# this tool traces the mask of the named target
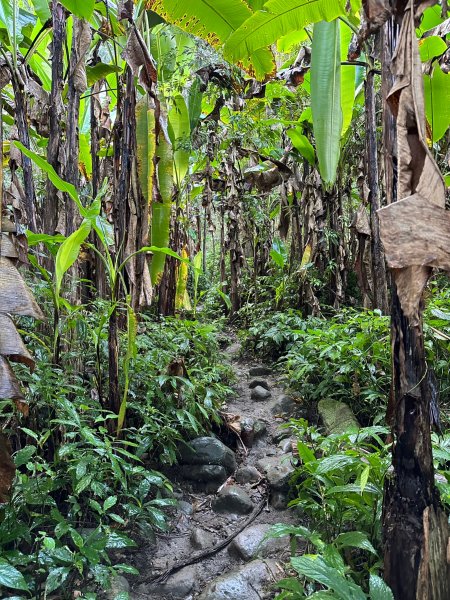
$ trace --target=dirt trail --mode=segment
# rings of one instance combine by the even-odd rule
[[[244,361],[239,358],[240,345],[236,341],[227,348],[225,355],[236,375],[235,394],[227,403],[224,412],[228,415],[238,415],[243,429],[242,438],[248,447],[245,451],[240,444],[234,448],[238,467],[221,486],[223,494],[230,492],[230,487],[245,498],[237,498],[240,514],[236,514],[233,508],[236,498],[226,496],[219,512],[216,504],[218,484],[199,485],[175,474],[175,491],[180,502],[169,533],[157,535],[156,541],[140,549],[133,561],[141,574],[133,581],[120,577],[115,582],[109,598],[113,598],[122,591],[128,591],[130,600],[256,600],[275,598],[274,582],[284,576],[282,566],[289,557],[289,540],[285,538],[261,542],[269,526],[276,523],[297,523],[298,517],[294,510],[286,507],[286,490],[291,471],[291,440],[280,426],[288,417],[281,418],[279,413],[295,411],[295,404],[286,396],[276,377],[263,365]],[[163,579],[170,569],[199,555],[205,555],[200,559]],[[256,400],[255,396],[264,396],[265,387],[271,395],[263,400]],[[230,543],[226,543],[238,530],[244,530]],[[213,549],[221,543],[227,545],[217,553]],[[229,501],[230,512],[224,512]],[[155,576],[163,576],[161,580],[154,581]]]

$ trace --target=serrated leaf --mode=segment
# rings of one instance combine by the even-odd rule
[[[36,452],[36,446],[27,445],[22,449],[17,452],[14,456],[14,462],[17,468],[27,463],[30,459]]]

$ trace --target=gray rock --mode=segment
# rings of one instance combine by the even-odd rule
[[[318,402],[318,411],[328,434],[341,434],[351,430],[358,430],[360,425],[352,411],[348,405],[342,402],[330,399],[325,399]]]
[[[252,447],[254,440],[254,427],[255,421],[251,418],[247,417],[241,420],[241,437],[242,441],[246,447]]]
[[[291,428],[290,427],[282,426],[276,430],[272,437],[273,442],[276,444],[285,439],[292,436],[293,432]]]
[[[228,478],[227,472],[223,466],[213,464],[215,465],[183,465],[181,468],[181,472],[184,478],[193,481],[204,483],[213,482],[219,484],[224,482]]]
[[[121,593],[126,593],[130,591],[130,585],[128,581],[123,575],[117,575],[111,578],[111,585],[110,589],[106,591],[106,598],[109,600],[114,600],[115,597]]]
[[[261,560],[252,561],[241,567],[217,578],[212,582],[200,596],[198,600],[260,600],[265,589],[275,580],[281,576],[275,560],[270,559],[265,561]]]
[[[281,491],[273,490],[270,496],[270,505],[276,510],[285,510],[288,503],[288,499],[287,494]]]
[[[219,465],[224,467],[229,475],[236,469],[236,459],[233,451],[216,438],[210,437],[200,437],[193,440],[187,445],[182,446],[180,450],[181,463],[193,465]]]
[[[266,434],[267,430],[267,425],[264,421],[260,420],[256,420],[254,424],[253,430],[254,434],[254,439],[258,439],[262,437]]]
[[[258,386],[262,387],[268,390],[270,390],[270,386],[266,380],[264,379],[253,379],[249,384],[249,388],[252,389]]]
[[[304,409],[290,396],[283,394],[278,397],[276,403],[272,406],[271,411],[273,415],[280,415],[284,417],[296,417],[300,416]]]
[[[188,516],[193,514],[193,506],[189,502],[182,500],[178,502],[178,508],[181,513]]]
[[[197,568],[193,565],[182,569],[169,578],[166,583],[158,584],[142,584],[137,587],[136,591],[139,596],[148,599],[163,596],[176,600],[184,600],[190,593],[193,589],[197,579]]]
[[[269,375],[273,372],[270,368],[263,366],[256,366],[258,367],[253,367],[249,369],[249,374],[251,377],[255,377]]]
[[[252,391],[251,394],[251,398],[254,400],[258,401],[262,401],[266,400],[271,397],[271,392],[268,390],[260,386],[256,386]]]
[[[195,528],[192,532],[190,537],[190,541],[193,547],[198,550],[204,550],[208,548],[212,548],[215,544],[215,539],[213,534],[200,528]]]
[[[292,452],[293,446],[293,442],[291,438],[287,438],[282,440],[278,443],[278,447],[284,454]]]
[[[267,456],[256,462],[256,467],[265,474],[267,480],[270,488],[274,490],[286,492],[289,490],[289,481],[295,470],[287,456]]]
[[[253,466],[241,466],[236,472],[234,476],[237,482],[241,484],[252,483],[259,481],[262,477],[261,473]]]
[[[228,549],[231,554],[246,561],[249,561],[257,557],[267,557],[275,553],[285,550],[289,545],[289,537],[277,538],[265,538],[272,525],[267,524],[258,524],[247,528],[237,536],[231,543]]]
[[[253,508],[253,504],[251,499],[247,493],[241,488],[233,485],[222,488],[212,504],[212,509],[217,512],[222,513],[247,514],[251,512]]]

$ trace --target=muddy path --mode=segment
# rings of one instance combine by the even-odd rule
[[[225,442],[235,441],[233,451],[213,438],[201,438],[191,442],[197,450],[194,457],[189,449],[182,457],[181,466],[171,475],[179,504],[168,533],[158,535],[134,555],[133,562],[140,572],[139,577],[117,578],[107,598],[113,598],[127,590],[130,600],[257,600],[275,598],[277,581],[284,576],[283,566],[289,558],[289,538],[265,539],[266,532],[274,523],[298,523],[299,517],[295,509],[287,508],[288,483],[292,472],[292,444],[288,429],[281,426],[293,415],[299,413],[300,408],[293,398],[285,395],[282,385],[269,366],[240,359],[240,343],[233,341],[225,352],[225,358],[233,368],[236,379],[234,393],[222,410],[232,429],[234,423],[240,430],[241,441],[234,435],[225,436]]]

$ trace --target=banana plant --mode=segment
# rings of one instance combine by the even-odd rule
[[[42,157],[26,148],[18,142],[14,142],[19,149],[44,171],[57,189],[68,194],[76,205],[83,220],[77,230],[68,237],[28,234],[30,245],[44,242],[51,247],[58,246],[55,257],[55,272],[53,281],[46,271],[31,257],[33,264],[38,267],[51,288],[54,302],[54,332],[53,352],[55,363],[59,361],[60,343],[60,312],[63,307],[69,310],[73,309],[61,295],[62,284],[64,276],[77,259],[82,246],[86,241],[90,232],[95,231],[101,244],[103,252],[99,251],[93,244],[87,244],[98,255],[103,264],[109,280],[110,292],[109,325],[108,332],[110,337],[109,350],[110,354],[109,367],[110,390],[108,407],[118,417],[116,436],[120,435],[125,420],[129,380],[129,365],[135,355],[136,317],[130,303],[124,272],[128,261],[138,254],[149,253],[168,255],[189,265],[189,261],[167,247],[146,246],[126,257],[120,263],[118,257],[114,258],[110,251],[110,243],[107,222],[101,215],[101,201],[107,190],[107,181],[105,181],[98,195],[88,207],[84,207],[75,187],[58,176],[52,166]],[[117,310],[119,306],[119,291],[121,287],[125,291],[127,318],[127,349],[123,366],[125,378],[124,389],[120,400],[118,385],[119,377],[117,325]],[[116,339],[111,339],[112,331]]]

